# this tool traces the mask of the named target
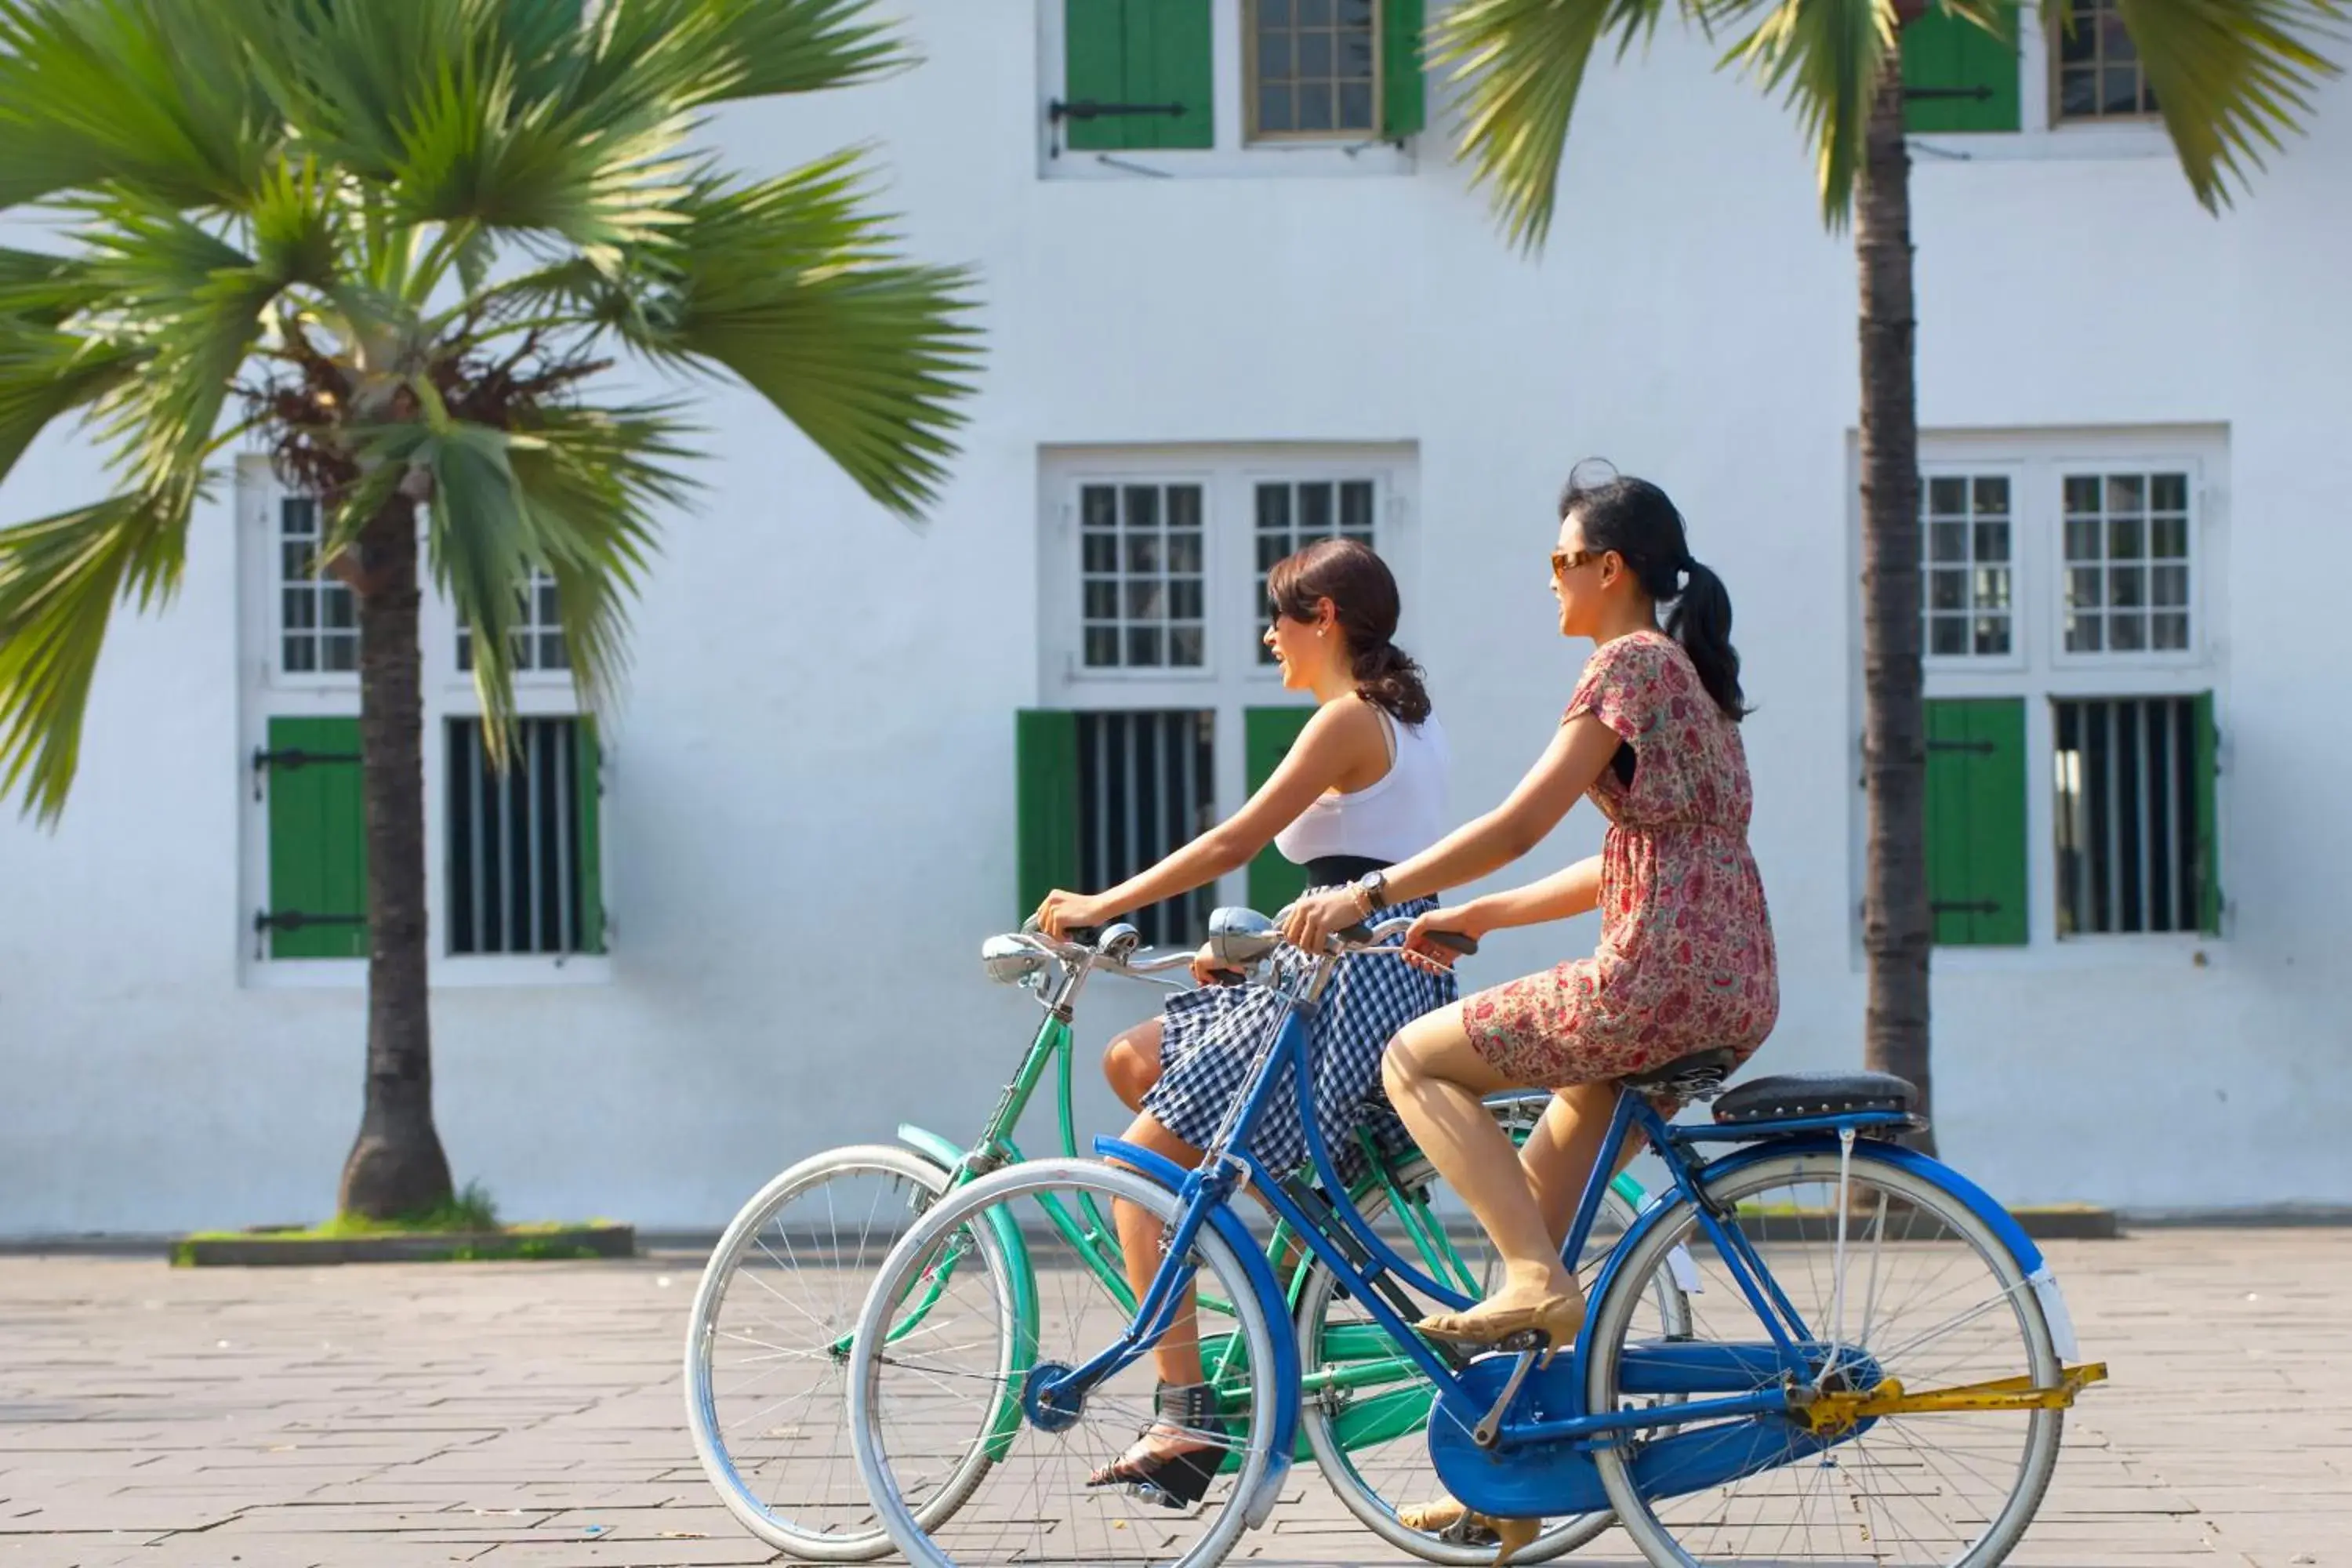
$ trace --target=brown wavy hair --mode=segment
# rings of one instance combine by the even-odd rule
[[[1267,574],[1266,592],[1279,613],[1296,621],[1311,621],[1317,616],[1318,601],[1328,598],[1334,606],[1335,619],[1347,638],[1359,694],[1406,724],[1420,724],[1433,710],[1421,667],[1392,642],[1401,612],[1401,597],[1392,574],[1378,554],[1361,543],[1348,540],[1325,540],[1307,546],[1277,563]]]

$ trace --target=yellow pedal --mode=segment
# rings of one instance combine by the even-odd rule
[[[2056,1384],[2037,1387],[2029,1377],[1994,1380],[1941,1389],[1910,1392],[1897,1380],[1889,1378],[1865,1392],[1821,1394],[1791,1412],[1808,1429],[1819,1435],[1836,1435],[1863,1420],[1916,1413],[1967,1411],[2023,1411],[2069,1408],[2083,1387],[2108,1380],[2105,1363],[2088,1363],[2063,1369]]]

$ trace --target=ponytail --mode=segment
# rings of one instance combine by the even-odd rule
[[[1686,556],[1682,569],[1685,581],[1675,598],[1664,628],[1684,648],[1707,692],[1727,717],[1738,722],[1748,711],[1739,682],[1740,658],[1730,640],[1732,608],[1726,586],[1713,571]]]
[[[1748,712],[1738,680],[1740,659],[1731,642],[1732,607],[1721,578],[1689,555],[1684,519],[1663,489],[1647,480],[1611,473],[1604,479],[1585,480],[1581,463],[1561,493],[1559,517],[1580,516],[1586,547],[1596,552],[1613,551],[1622,557],[1653,603],[1671,605],[1664,629],[1682,646],[1712,700],[1727,719],[1738,721]]]
[[[1406,725],[1418,725],[1427,719],[1433,707],[1424,684],[1423,670],[1413,659],[1392,643],[1384,642],[1355,652],[1350,665],[1360,695]]]

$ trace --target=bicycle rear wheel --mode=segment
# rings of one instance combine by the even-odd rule
[[[1266,1472],[1276,1410],[1274,1332],[1239,1255],[1205,1226],[1183,1260],[1195,1270],[1199,1292],[1231,1303],[1231,1314],[1202,1327],[1241,1337],[1240,1355],[1228,1357],[1219,1445],[1240,1456],[1234,1470],[1214,1478],[1197,1504],[1173,1509],[1117,1487],[1089,1487],[1089,1474],[1117,1459],[1151,1420],[1155,1378],[1148,1354],[1100,1383],[1072,1408],[1055,1408],[1040,1395],[1053,1372],[1082,1365],[1121,1338],[1132,1314],[1086,1217],[1089,1201],[1107,1213],[1115,1199],[1136,1203],[1173,1226],[1180,1200],[1139,1173],[1092,1161],[1050,1159],[1025,1163],[983,1177],[940,1200],[889,1254],[861,1314],[849,1368],[850,1421],[861,1472],[885,1528],[913,1563],[930,1565],[1059,1563],[1208,1566],[1233,1549]],[[961,1452],[978,1441],[993,1463],[957,1510],[943,1515],[931,1506],[940,1455]],[[1023,1270],[1034,1296],[1015,1324],[1003,1324],[988,1304],[999,1293],[987,1276],[1005,1267]],[[917,1295],[933,1300],[923,1331],[883,1342],[896,1303]],[[1018,1226],[1022,1257],[1011,1258],[984,1243]]]
[[[1797,1561],[1894,1564],[1903,1568],[1992,1568],[2014,1548],[2039,1505],[2055,1464],[2063,1419],[2060,1411],[1950,1411],[1884,1415],[1826,1445],[1783,1415],[1697,1423],[1594,1451],[1601,1479],[1622,1523],[1649,1562],[1663,1565]],[[1911,1393],[2016,1378],[2052,1387],[2061,1370],[2052,1331],[2033,1286],[2001,1238],[1958,1196],[1864,1144],[1853,1151],[1840,1239],[1840,1158],[1832,1152],[1771,1156],[1707,1184],[1711,1198],[1730,1209],[1769,1276],[1809,1332],[1807,1343],[1822,1387],[1862,1392],[1893,1379]],[[1688,1347],[1738,1352],[1755,1389],[1777,1384],[1766,1328],[1686,1202],[1677,1200],[1633,1246],[1594,1314],[1587,1397],[1593,1410],[1635,1408],[1650,1401],[1637,1352],[1646,1339],[1637,1319],[1673,1246],[1685,1242],[1700,1275]],[[1659,1495],[1672,1448],[1707,1438],[1747,1448],[1767,1468],[1674,1495]],[[1689,1395],[1693,1402],[1745,1390],[1727,1386]]]

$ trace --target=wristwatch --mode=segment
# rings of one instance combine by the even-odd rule
[[[1389,905],[1386,895],[1384,872],[1374,870],[1359,879],[1353,886],[1367,918]]]

